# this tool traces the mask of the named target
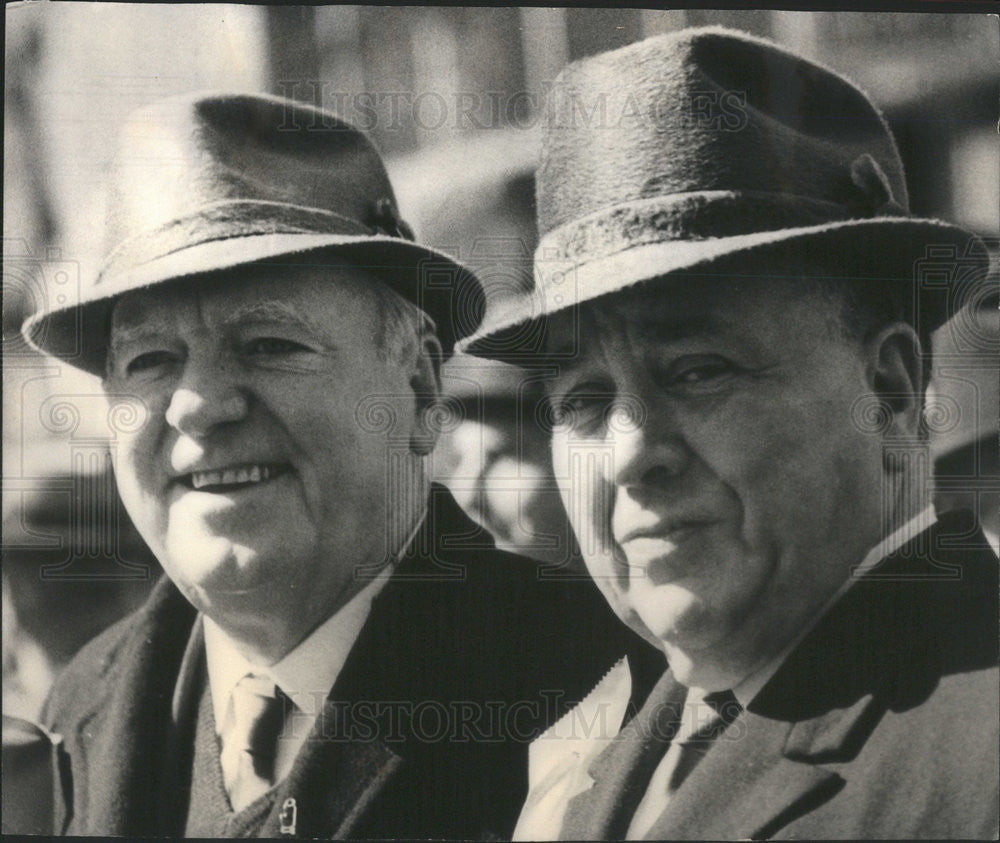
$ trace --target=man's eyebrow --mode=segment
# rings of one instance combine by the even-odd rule
[[[110,334],[109,347],[113,349],[129,343],[163,336],[162,332],[139,319],[122,324],[113,324]]]
[[[565,383],[566,380],[575,376],[580,371],[586,368],[586,364],[584,360],[578,356],[574,356],[564,360],[559,360],[557,369],[550,375],[546,377],[544,383],[547,390],[551,390],[557,383]]]
[[[561,362],[563,358],[566,358],[579,352],[579,340],[575,337],[570,339],[565,338],[557,342],[546,342],[542,356],[547,363],[549,358],[556,358]]]
[[[231,327],[239,324],[268,323],[284,324],[301,328],[314,333],[322,333],[322,326],[317,321],[305,315],[289,303],[275,300],[234,305],[221,320],[222,327]],[[113,349],[129,343],[163,336],[162,332],[148,324],[145,319],[137,318],[113,323],[109,346]]]
[[[727,327],[726,322],[710,314],[691,314],[682,316],[659,313],[654,309],[648,312],[642,312],[632,320],[633,325],[643,334],[649,334],[666,341],[687,339],[717,332]]]
[[[636,315],[631,314],[627,320],[628,326],[637,330],[640,334],[647,335],[666,342],[676,341],[709,335],[729,327],[727,322],[711,314],[691,314],[679,315],[659,312],[655,307],[648,311],[641,311]],[[554,357],[562,365],[572,365],[574,359],[585,346],[587,331],[578,329],[569,336],[563,336],[556,340],[549,340],[544,351],[544,357]]]
[[[231,326],[243,323],[258,323],[263,322],[284,324],[303,328],[315,333],[320,333],[322,329],[319,323],[305,314],[301,313],[299,309],[287,302],[276,300],[267,300],[245,304],[237,305],[227,312],[221,322],[222,326]]]
[[[716,336],[727,329],[732,327],[732,323],[711,313],[704,313],[679,315],[659,312],[654,308],[649,311],[643,311],[628,320],[631,328],[635,329],[640,335],[666,343]],[[557,381],[573,376],[586,367],[587,363],[581,353],[584,349],[583,345],[586,341],[586,332],[578,331],[571,337],[563,337],[558,341],[547,344],[543,356],[546,361],[558,365],[558,372],[546,380],[546,386],[550,387]]]

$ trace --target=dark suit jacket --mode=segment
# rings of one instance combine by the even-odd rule
[[[997,838],[1000,791],[1000,688],[998,684],[998,562],[967,514],[949,513],[853,586],[794,651],[753,702],[715,742],[673,796],[669,806],[649,832],[648,839]],[[623,837],[654,765],[646,761],[638,735],[666,709],[647,704],[589,768],[595,786],[572,800],[562,836],[612,840]],[[683,700],[683,689],[669,675],[663,680],[676,686],[660,698]]]
[[[607,664],[623,652],[639,648],[647,659],[652,650],[624,630],[588,579],[540,579],[538,564],[494,550],[488,536],[466,518],[443,487],[434,487],[426,524],[378,598],[318,721],[283,788],[297,803],[297,835],[305,837],[496,837],[510,834],[526,791],[528,742],[585,694]],[[88,645],[59,679],[47,705],[47,724],[61,735],[58,828],[76,834],[170,835],[183,829],[192,741],[192,705],[175,721],[170,712],[180,666],[197,614],[169,581],[164,580],[144,608]],[[278,836],[277,806],[262,833]]]

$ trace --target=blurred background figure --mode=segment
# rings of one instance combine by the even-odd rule
[[[43,360],[22,345],[17,328],[47,297],[73,297],[80,279],[93,270],[94,220],[104,218],[103,176],[124,118],[132,109],[173,94],[208,88],[271,92],[325,106],[366,130],[386,157],[403,217],[413,222],[422,241],[456,255],[484,280],[491,303],[527,286],[535,242],[534,178],[538,133],[549,83],[567,62],[686,26],[721,24],[771,38],[852,77],[887,114],[909,177],[910,206],[918,216],[944,217],[997,242],[1000,171],[997,133],[996,67],[1000,57],[995,22],[985,15],[620,9],[29,3],[6,6],[3,292],[3,448],[4,526],[30,524],[64,495],[63,515],[49,514],[45,535],[67,536],[76,455],[113,441],[97,383],[71,368]],[[576,557],[534,411],[531,381],[518,371],[495,378],[457,359],[444,374],[457,412],[434,460],[435,471],[501,544],[557,565]],[[4,710],[36,711],[53,672],[72,649],[135,602],[145,585],[41,581],[36,568],[59,561],[57,551],[28,534],[22,547],[4,547],[4,572]],[[978,506],[986,526],[997,521],[989,438],[995,443],[997,410],[984,397],[996,394],[996,355],[968,340],[986,330],[962,321],[957,333],[941,332],[956,348],[936,374],[935,390],[968,429],[943,421],[931,429],[941,507],[959,497]],[[961,269],[962,254],[937,254],[926,283]],[[996,317],[996,303],[983,300],[972,308],[978,315]]]
[[[3,834],[50,835],[54,833],[54,756],[51,737],[33,722],[3,713],[2,754],[3,785],[0,789],[2,796],[2,813],[0,817]]]
[[[434,455],[434,474],[450,488],[462,508],[493,535],[498,546],[559,567],[560,574],[584,572],[554,477],[547,433],[544,427],[544,397],[536,377],[516,367],[459,355],[444,366],[443,379],[449,420],[444,423],[446,431]]]
[[[434,477],[449,487],[464,510],[493,536],[498,546],[572,572],[580,572],[575,542],[553,475],[547,432],[542,424],[544,409],[538,373],[458,354],[442,367],[444,402],[441,419],[443,434],[433,458]],[[389,164],[402,208],[407,208],[421,237],[463,260],[483,282],[491,299],[500,299],[530,287],[533,255],[537,241],[534,219],[534,170],[538,136],[533,130],[506,127],[401,156]]]
[[[86,642],[142,603],[159,574],[159,566],[123,510],[105,459],[71,459],[72,470],[52,458],[60,452],[51,450],[44,453],[30,452],[25,457],[38,476],[17,481],[5,477],[3,504],[2,579],[2,634],[3,782],[2,829],[4,834],[51,834],[53,818],[53,754],[49,735],[36,724],[55,675]]]
[[[159,566],[139,536],[120,503],[110,474],[104,469],[96,471],[53,472],[29,488],[5,493],[3,520],[3,630],[2,645],[3,712],[36,721],[54,675],[88,640],[142,603],[159,574]]]

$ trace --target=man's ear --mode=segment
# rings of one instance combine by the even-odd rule
[[[440,401],[442,388],[440,370],[443,353],[442,347],[436,335],[430,332],[422,333],[420,344],[415,357],[413,372],[409,382],[416,399],[416,416],[414,428],[410,438],[410,449],[414,454],[425,456],[433,451],[440,433],[440,427],[434,423],[435,409]]]
[[[923,399],[926,386],[923,382],[923,369],[922,362],[925,351],[914,328],[904,322],[894,322],[885,326],[865,342],[868,384],[886,413],[886,423],[883,428],[883,438],[902,441],[915,439],[921,434]]]

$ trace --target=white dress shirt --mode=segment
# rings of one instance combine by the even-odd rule
[[[539,737],[529,748],[529,792],[512,840],[557,840],[569,800],[593,785],[586,769],[619,733],[632,689],[631,677],[627,659],[617,663],[585,700]],[[789,644],[772,659],[733,688],[737,700],[745,708],[775,673],[794,648],[826,613],[862,575],[936,522],[936,514],[932,504],[871,549],[842,585]],[[661,761],[639,806],[628,837],[643,836],[667,806],[669,794],[663,783],[669,771],[665,766],[676,763],[676,754],[667,753]],[[689,734],[704,720],[703,689],[691,688],[682,715],[679,737]],[[581,738],[579,724],[593,723],[597,712],[603,713],[602,727]]]
[[[372,601],[388,580],[393,566],[388,565],[344,606],[278,662],[268,667],[254,665],[241,654],[227,634],[209,618],[204,617],[204,633],[208,673],[217,733],[223,745],[234,726],[233,688],[247,673],[270,678],[294,704],[279,737],[275,763],[275,784],[281,782],[289,773],[369,615]]]
[[[608,672],[588,696],[530,744],[528,762],[529,792],[512,837],[513,841],[558,840],[565,812],[572,797],[592,787],[593,781],[588,774],[588,768],[620,731],[631,693],[631,673],[627,658],[622,658]]]

